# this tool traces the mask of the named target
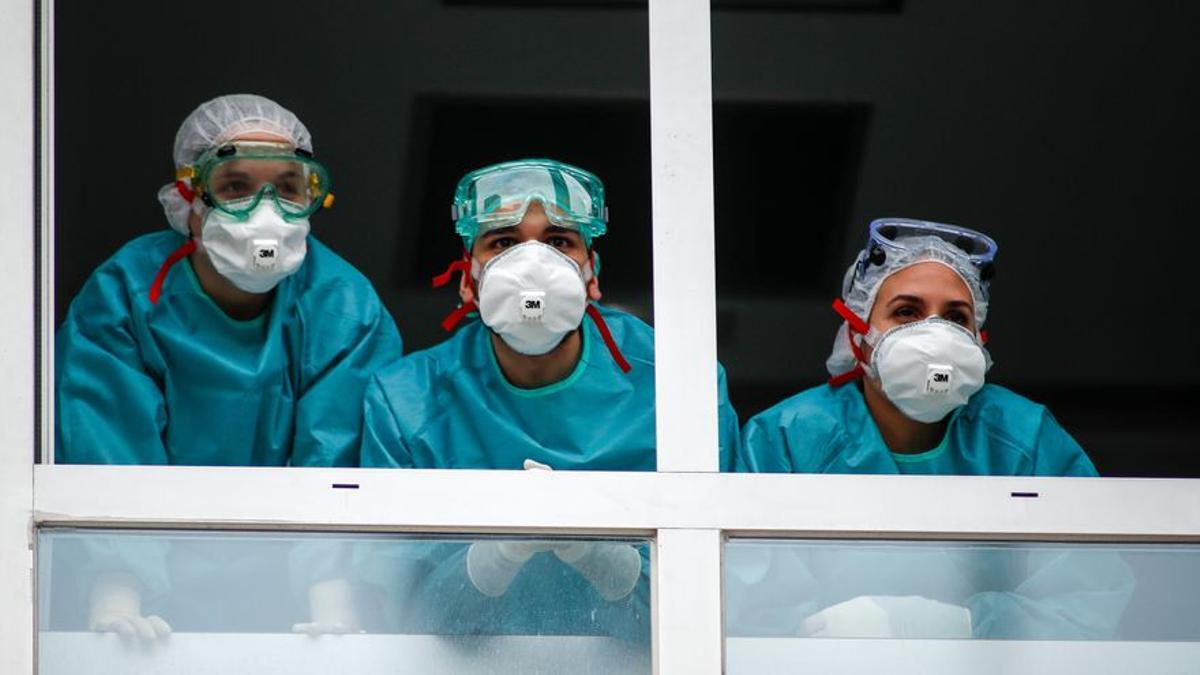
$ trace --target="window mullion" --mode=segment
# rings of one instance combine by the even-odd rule
[[[0,139],[0,165],[6,168],[0,175],[0,264],[5,274],[4,294],[0,294],[0,315],[4,316],[4,330],[0,332],[0,377],[5,385],[0,390],[0,580],[0,673],[33,673],[34,621],[32,555],[30,543],[33,479],[35,362],[31,337],[35,335],[34,243],[35,105],[34,2],[7,1],[0,3]]]
[[[657,463],[659,471],[717,471],[717,425],[715,277],[710,9],[708,0],[657,0],[649,3],[654,295],[657,432]]]
[[[723,669],[722,590],[721,577],[722,537],[720,529],[660,529],[658,533],[655,549],[652,614],[653,622],[655,675],[720,675]]]

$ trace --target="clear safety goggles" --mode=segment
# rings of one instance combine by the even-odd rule
[[[193,191],[208,205],[239,218],[247,217],[267,196],[273,199],[284,219],[304,218],[321,208],[331,206],[333,198],[328,170],[307,152],[287,144],[240,141],[214,148],[204,153],[193,167],[184,167],[177,172],[177,178],[191,178]]]
[[[876,220],[871,223],[864,256],[859,260],[856,275],[861,277],[871,265],[882,266],[890,259],[902,259],[911,255],[910,245],[916,242],[923,247],[930,237],[942,240],[962,253],[971,264],[979,270],[981,280],[986,283],[994,274],[994,259],[997,249],[997,243],[985,234],[959,226],[920,220],[889,218]]]
[[[542,204],[550,224],[579,232],[587,243],[605,232],[608,217],[603,185],[599,178],[587,171],[551,160],[531,159],[502,163],[474,171],[464,176],[457,185],[452,210],[457,232],[469,242],[488,231],[519,225],[532,201]]]

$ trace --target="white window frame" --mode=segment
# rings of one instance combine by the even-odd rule
[[[42,64],[34,51],[35,4],[27,0],[0,0],[0,203],[0,266],[8,278],[0,306],[7,328],[0,335],[0,627],[0,670],[6,673],[34,673],[33,536],[37,528],[54,526],[390,532],[517,533],[650,536],[655,539],[653,593],[654,668],[660,675],[720,675],[723,665],[721,577],[722,544],[730,536],[927,539],[1200,542],[1200,481],[976,477],[736,475],[717,474],[716,358],[711,99],[710,9],[707,0],[654,0],[649,3],[657,377],[658,473],[627,473],[258,468],[108,467],[33,464],[34,447],[49,449],[52,433],[53,245],[49,160],[53,142],[50,69],[51,2],[42,7]],[[42,165],[35,166],[35,71],[42,67]],[[43,254],[40,296],[35,296],[35,231],[40,207]],[[42,378],[43,438],[35,438],[35,380]],[[44,347],[44,368],[38,373],[31,337],[40,332]],[[44,190],[40,204],[35,202],[34,171],[42,171]],[[357,484],[357,489],[334,488],[333,484]]]

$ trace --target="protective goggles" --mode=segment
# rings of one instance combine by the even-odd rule
[[[279,143],[241,141],[211,149],[202,155],[194,166],[181,168],[177,173],[177,179],[191,178],[192,188],[205,204],[239,218],[245,218],[268,196],[273,199],[283,217],[289,220],[304,218],[321,208],[331,206],[333,198],[328,170],[313,158],[310,152]]]
[[[489,231],[519,225],[532,201],[540,201],[551,224],[579,232],[588,245],[593,238],[604,234],[608,217],[603,184],[594,174],[572,166],[545,159],[532,159],[501,163],[468,173],[458,182],[451,213],[458,233],[470,245],[476,237]]]
[[[988,282],[994,274],[994,259],[997,249],[997,243],[988,236],[973,230],[953,225],[918,220],[891,218],[875,220],[871,223],[865,253],[857,263],[856,276],[861,278],[871,265],[882,266],[890,259],[907,258],[911,244],[933,237],[945,242],[961,252],[971,264],[979,270],[981,282]]]

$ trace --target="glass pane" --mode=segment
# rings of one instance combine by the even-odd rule
[[[1191,265],[1177,263],[1179,245],[1192,237],[1194,158],[1200,150],[1195,108],[1200,82],[1192,73],[1200,55],[1200,4],[922,0],[726,0],[712,5],[718,353],[729,374],[728,392],[744,424],[746,467],[774,471],[1077,475],[1092,472],[1083,462],[1024,464],[1007,440],[1029,453],[1065,455],[1055,437],[1077,441],[1101,477],[1200,477],[1200,416],[1191,413],[1200,381],[1200,354],[1167,347],[1158,321],[1132,320],[1114,307],[1136,307],[1137,316],[1172,317],[1191,331],[1200,312]],[[856,301],[845,292],[846,272],[868,245],[868,225],[876,219],[902,217],[954,224],[984,232],[998,243],[988,309],[976,321],[994,363],[977,392],[967,380],[959,418],[905,404],[903,391],[859,393],[865,382],[826,383],[834,376],[857,377],[843,318],[830,309],[835,297],[881,333],[898,322],[951,309],[924,279],[902,294],[886,260],[879,262],[896,283],[885,291],[860,275],[849,288],[880,291]],[[931,353],[926,361],[880,351],[898,385],[927,373],[923,366],[955,364],[931,341],[909,336]],[[890,401],[916,421],[946,420],[950,431],[923,438],[894,432],[875,412]],[[1033,439],[1012,421],[1041,414],[1031,400],[1052,412]],[[899,294],[920,298],[922,307],[890,304]],[[769,457],[785,447],[794,455],[785,464]],[[947,269],[940,277],[961,292],[966,290]],[[754,434],[783,428],[786,441]],[[935,448],[948,450],[940,457],[910,457]],[[856,338],[869,364],[872,350]],[[965,444],[958,430],[977,434]],[[982,440],[990,432],[1006,442]]]
[[[411,434],[371,428],[386,444],[430,447],[415,465],[519,469],[525,457],[562,469],[652,470],[655,464],[647,9],[645,3],[603,8],[458,5],[440,0],[355,4],[294,0],[284,5],[215,0],[182,22],[177,7],[93,4],[54,0],[54,84],[54,290],[56,334],[56,462],[87,464],[326,466],[404,464],[408,458],[359,455],[365,390],[372,374],[395,371],[400,356],[422,352],[446,376],[399,376],[380,386],[396,413],[423,416]],[[606,230],[545,208],[526,183],[505,194],[494,225],[522,213],[508,233],[451,217],[457,184],[467,173],[510,160],[554,159],[598,176],[588,204],[608,206]],[[513,255],[489,271],[498,280],[513,268],[537,271],[483,293],[483,265],[514,244],[536,242],[544,266]],[[431,280],[462,259],[467,246],[476,265],[460,293],[460,274],[434,289]],[[294,114],[307,133],[267,102],[202,104],[235,92],[263,95]],[[484,404],[514,423],[503,432],[468,411]],[[457,439],[490,440],[476,457],[457,457]],[[489,318],[465,312],[455,329],[442,320],[473,303]],[[521,292],[550,294],[522,314]],[[284,169],[298,164],[311,168],[299,187]],[[554,353],[550,370],[532,357]],[[438,397],[437,413],[416,410]],[[620,389],[605,407],[589,404]],[[111,157],[120,169],[93,169]],[[544,413],[547,405],[562,406],[562,415]]]
[[[649,541],[625,539],[520,539],[280,533],[56,530],[38,532],[39,674],[44,675],[90,672],[152,673],[253,672],[267,662],[288,673],[387,673],[420,665],[422,673],[545,672],[650,673]]]
[[[909,672],[932,673],[993,672],[999,662],[1005,672],[1135,672],[1140,664],[1153,661],[1155,672],[1191,672],[1200,660],[1200,626],[1195,619],[1200,610],[1200,545],[755,540],[730,541],[725,552],[727,672],[733,675],[780,672],[780,664],[822,672]]]

